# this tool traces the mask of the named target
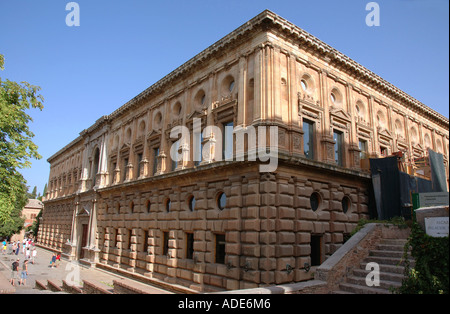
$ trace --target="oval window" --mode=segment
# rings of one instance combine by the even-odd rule
[[[348,213],[346,212],[350,209],[351,205],[351,202],[349,197],[348,196],[344,196],[341,203],[342,203],[342,209],[344,213]]]
[[[332,102],[335,103],[336,101],[336,97],[334,93],[331,93],[330,96]]]
[[[229,87],[228,85],[229,92],[232,92],[233,88],[234,90],[235,81],[233,80],[229,83]]]
[[[319,207],[320,203],[320,197],[319,193],[315,192],[310,196],[310,205],[312,210],[316,212]]]
[[[196,201],[194,196],[191,196],[189,199],[189,207],[190,211],[194,211],[195,209],[195,205]]]
[[[170,199],[167,199],[166,202],[165,206],[166,208],[166,212],[170,212],[171,204],[171,203]]]
[[[304,91],[307,91],[308,86],[306,81],[305,80],[301,80],[301,86]]]
[[[223,210],[226,206],[226,197],[225,193],[221,192],[218,197],[217,200],[217,205],[220,210]]]

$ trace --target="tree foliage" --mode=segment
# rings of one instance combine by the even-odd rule
[[[27,193],[26,181],[18,170],[24,168],[31,167],[30,158],[40,159],[41,157],[38,152],[38,147],[31,141],[34,136],[28,125],[33,119],[27,114],[27,110],[35,108],[43,110],[43,98],[39,93],[40,87],[32,85],[26,82],[17,83],[9,80],[3,80],[0,76],[0,235],[10,235],[8,232],[20,230],[20,222],[23,226],[23,219],[21,222],[20,213],[27,201],[26,193]],[[0,53],[0,69],[4,70],[4,57]]]

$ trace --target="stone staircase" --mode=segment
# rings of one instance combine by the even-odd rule
[[[374,249],[370,250],[368,256],[359,264],[359,268],[355,268],[347,276],[344,282],[339,284],[339,290],[331,292],[337,294],[389,294],[393,293],[392,289],[400,287],[404,278],[405,262],[403,257],[404,253],[404,247],[407,241],[406,239],[381,239]],[[366,278],[373,268],[366,269],[366,264],[376,262],[379,266],[379,286],[368,286],[366,283]],[[409,255],[408,259],[410,266],[414,266],[414,262]]]

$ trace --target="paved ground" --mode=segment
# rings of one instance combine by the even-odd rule
[[[124,277],[101,270],[87,267],[62,259],[58,268],[50,268],[50,261],[52,256],[52,252],[46,250],[38,247],[36,260],[35,264],[29,263],[28,270],[28,277],[25,285],[18,285],[18,282],[15,283],[15,294],[35,294],[56,293],[43,290],[35,289],[35,281],[40,280],[45,281],[49,279],[56,279],[74,282],[75,284],[82,285],[82,280],[87,279],[96,280],[112,287],[113,280],[124,279]],[[11,290],[12,286],[8,283],[11,276],[11,266],[14,260],[18,258],[20,259],[19,275],[22,268],[23,261],[25,257],[21,252],[17,255],[4,254],[0,253],[0,291]],[[168,293],[168,292],[154,287],[156,293]]]

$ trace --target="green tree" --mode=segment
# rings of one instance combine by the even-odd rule
[[[32,189],[31,197],[32,199],[36,199],[37,195],[37,186],[34,186],[33,191]]]
[[[7,236],[19,230],[23,225],[23,221],[20,216],[22,208],[27,204],[27,189],[25,180],[18,170],[24,168],[31,167],[30,158],[40,159],[41,157],[38,152],[38,147],[30,140],[35,136],[30,130],[28,124],[32,119],[25,111],[34,108],[43,110],[43,98],[39,93],[40,87],[32,85],[26,82],[17,83],[9,80],[3,80],[0,76],[0,236]],[[4,70],[4,57],[0,53],[0,69]]]
[[[38,196],[37,200],[38,198],[41,202],[42,200],[42,198],[45,197],[45,196],[47,192],[47,183],[45,183],[44,190],[43,189],[43,194]]]

